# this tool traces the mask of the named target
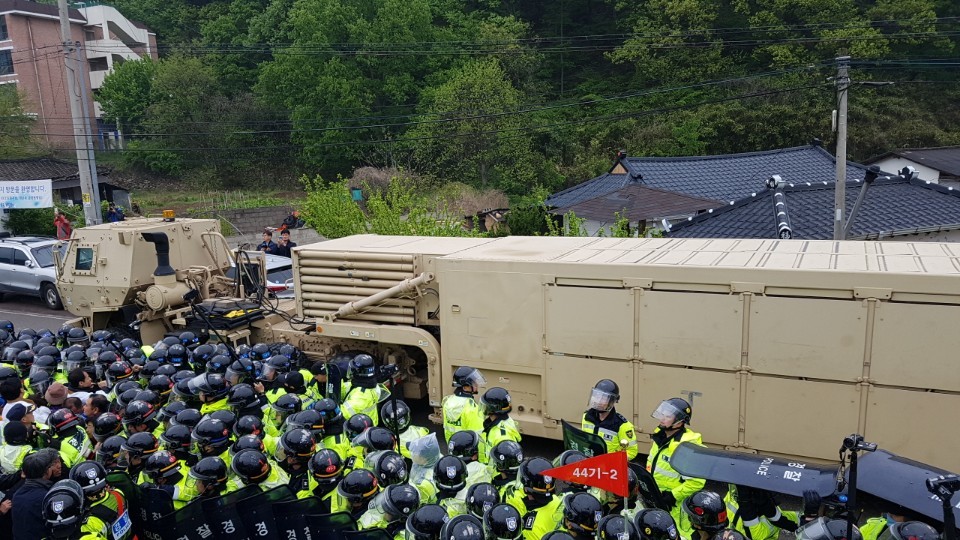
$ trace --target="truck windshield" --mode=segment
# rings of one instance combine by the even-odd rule
[[[54,243],[49,245],[32,248],[32,254],[40,267],[50,267],[54,265],[54,260],[53,251]]]

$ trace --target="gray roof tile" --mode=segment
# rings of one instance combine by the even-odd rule
[[[627,158],[621,162],[631,169],[629,174],[605,174],[552,195],[546,201],[547,205],[562,209],[617,190],[627,184],[630,178],[639,176],[640,183],[647,187],[718,201],[734,201],[763,189],[763,183],[771,176],[776,174],[788,181],[833,181],[835,177],[835,162],[833,156],[820,146],[809,145],[775,150],[715,156],[649,158]],[[847,180],[863,179],[865,169],[861,164],[848,163]]]
[[[910,181],[896,177],[878,179],[870,187],[849,235],[849,239],[869,239],[942,229],[960,228],[960,191],[918,180]],[[777,237],[777,224],[774,212],[773,189],[763,189],[754,196],[748,197],[712,212],[702,214],[674,226],[668,237],[721,238],[759,238],[768,239]],[[794,184],[785,188],[789,217],[794,239],[833,239],[833,220],[834,182],[806,184]],[[862,182],[848,182],[846,186],[846,209],[850,212],[862,187]]]

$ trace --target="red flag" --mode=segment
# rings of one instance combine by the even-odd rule
[[[628,478],[628,463],[626,452],[610,453],[587,459],[578,462],[544,471],[543,475],[592,487],[597,487],[625,498],[629,495]]]

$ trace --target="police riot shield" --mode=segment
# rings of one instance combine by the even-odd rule
[[[174,530],[175,540],[208,540],[213,534],[213,524],[208,523],[202,507],[199,501],[195,501],[170,515],[163,517],[162,520],[166,526],[170,526]]]
[[[713,449],[686,442],[679,444],[671,458],[670,464],[676,471],[685,476],[744,486],[802,498],[804,491],[814,491],[823,497],[833,494],[837,486],[837,467],[813,464],[798,460],[791,460],[759,455]]]
[[[348,531],[343,533],[344,540],[393,540],[390,534],[384,529],[367,529],[369,530],[355,531]]]
[[[857,490],[901,506],[937,522],[942,523],[944,519],[942,502],[928,491],[926,480],[956,474],[879,449],[860,455],[858,463]],[[954,500],[953,512],[957,523],[960,523],[960,513]]]
[[[645,467],[637,463],[630,462],[628,465],[632,471],[636,474],[639,481],[639,495],[642,503],[645,508],[659,508],[670,511],[669,510],[663,500],[661,492],[656,482],[651,473],[646,470]]]
[[[602,438],[594,434],[585,432],[573,426],[565,420],[561,420],[563,433],[564,449],[580,451],[588,457],[595,457],[607,453],[607,447]]]
[[[251,537],[267,540],[280,540],[279,527],[275,520],[272,507],[274,503],[294,500],[295,496],[287,485],[283,485],[240,501],[237,505],[237,510],[247,530]]]
[[[324,512],[324,506],[318,497],[312,496],[307,498],[291,501],[274,503],[273,508],[274,517],[279,529],[280,538],[284,540],[315,540],[306,516],[312,514],[320,514]]]
[[[353,517],[349,513],[343,512],[331,514],[310,515],[306,516],[308,524],[315,538],[319,537],[325,540],[343,540],[345,532],[356,531],[356,523]]]
[[[144,537],[154,540],[165,540],[169,538],[176,538],[175,531],[172,521],[164,520],[163,517],[170,515],[174,512],[172,496],[168,492],[158,488],[140,486],[139,491],[139,508],[137,513],[142,533]]]
[[[202,499],[200,504],[212,527],[213,536],[217,540],[228,540],[238,538],[246,538],[251,536],[246,528],[237,508],[237,504],[241,501],[262,492],[258,486],[246,486],[239,490],[220,497]]]

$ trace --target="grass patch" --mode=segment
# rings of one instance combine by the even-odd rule
[[[165,209],[171,209],[182,215],[193,213],[208,213],[221,210],[256,208],[286,205],[297,206],[306,197],[304,192],[273,190],[197,191],[185,190],[177,190],[169,191],[161,190],[159,191],[141,191],[133,194],[133,199],[140,209],[143,215],[158,215]]]

